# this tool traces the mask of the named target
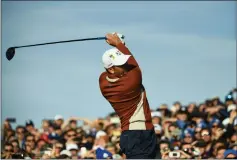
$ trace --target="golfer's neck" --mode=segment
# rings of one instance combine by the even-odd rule
[[[121,77],[114,75],[116,74],[111,74],[109,72],[107,76],[111,79],[116,79]]]

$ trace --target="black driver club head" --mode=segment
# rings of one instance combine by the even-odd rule
[[[8,48],[8,50],[6,52],[6,57],[9,61],[14,57],[15,53],[15,48],[13,47],[12,47]]]

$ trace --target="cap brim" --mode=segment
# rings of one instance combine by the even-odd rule
[[[114,66],[119,66],[124,65],[128,60],[130,56],[131,58],[131,55],[122,55],[124,56],[120,56],[116,58],[116,61],[114,61]]]

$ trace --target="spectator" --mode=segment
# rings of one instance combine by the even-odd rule
[[[189,143],[184,143],[186,142],[182,143],[181,148],[184,152],[191,156],[193,153],[193,146]]]
[[[27,156],[31,158],[34,158],[35,156],[34,151],[33,151],[35,148],[35,143],[34,136],[30,134],[29,134],[27,135],[26,135],[25,150]]]
[[[153,111],[152,113],[151,111],[152,121],[153,124],[157,124],[161,125],[162,121],[161,122],[162,117],[161,112],[157,111]]]
[[[195,111],[196,111],[196,104],[194,103],[190,103],[187,107],[187,111],[189,114]]]
[[[207,144],[204,140],[201,140],[197,141],[197,142],[194,146],[195,149],[194,154],[195,158],[200,158],[204,159],[208,158],[208,155],[206,153]]]
[[[170,152],[171,148],[170,150],[170,145],[169,141],[163,140],[159,142],[159,148],[161,157],[159,158],[163,158],[167,157],[167,153]]]
[[[159,107],[158,107],[156,111],[162,112],[161,113],[163,118],[164,117],[170,117],[171,115],[171,111],[169,111],[168,106],[165,104],[163,104]]]
[[[53,158],[59,158],[60,156],[61,151],[62,153],[63,148],[63,144],[59,142],[56,142],[53,146],[53,147],[50,157]]]
[[[59,115],[57,115],[54,117],[54,121],[55,125],[61,128],[62,124],[63,124],[64,120],[63,116]]]
[[[218,159],[224,159],[224,153],[226,149],[226,147],[222,146],[217,148],[217,153],[215,158]]]
[[[19,142],[15,139],[16,140],[11,141],[11,143],[13,147],[13,153],[17,153],[20,152]]]
[[[229,150],[225,150],[224,154],[224,158],[227,159],[236,159],[237,157],[237,151],[236,150],[228,149]]]
[[[4,159],[94,159],[98,158],[105,159],[127,159],[120,149],[120,138],[121,130],[118,117],[115,113],[110,113],[104,118],[98,118],[95,120],[89,120],[85,118],[72,117],[64,121],[63,117],[59,115],[55,116],[53,120],[43,119],[41,128],[37,129],[32,120],[27,120],[24,126],[18,124],[14,130],[9,121],[4,121],[3,125],[2,144],[2,151],[1,158]],[[169,153],[174,152],[178,153],[180,159],[207,159],[211,158],[222,159],[237,158],[237,110],[236,103],[237,101],[232,94],[228,93],[223,103],[218,96],[207,100],[203,103],[190,103],[186,107],[182,106],[180,102],[175,102],[170,110],[168,105],[161,105],[158,109],[151,112],[152,120],[157,139],[157,153],[156,158],[161,159],[169,159]],[[83,121],[82,125],[78,126],[78,121]]]
[[[12,144],[8,143],[6,143],[4,149],[3,153],[1,154],[1,158],[4,159],[12,159],[12,155],[14,151],[13,148]]]
[[[39,158],[41,158],[41,154],[47,147],[47,142],[43,139],[39,139],[36,143],[35,152],[34,152],[36,155],[37,160]]]
[[[16,136],[19,143],[19,147],[22,149],[23,149],[25,134],[25,130],[24,126],[17,126],[16,129]]]
[[[184,129],[184,128],[186,125],[186,123],[188,116],[187,117],[188,112],[187,112],[185,107],[181,107],[179,111],[177,112],[175,116],[177,119],[176,123],[180,129]]]
[[[201,131],[201,139],[206,143],[205,152],[205,156],[207,157],[211,155],[212,151],[212,142],[211,135],[212,137],[211,132],[209,128],[203,128]]]
[[[32,120],[27,120],[25,125],[26,129],[27,132],[32,133],[32,131],[36,130],[34,128],[34,124]]]
[[[79,152],[78,146],[74,143],[68,143],[67,145],[66,143],[66,148],[69,152],[70,150],[72,160],[73,159],[77,159],[81,157],[78,157],[78,150]]]
[[[175,101],[177,102],[174,102],[172,107],[171,108],[172,115],[174,115],[179,109],[180,111],[181,106],[182,106],[180,102],[179,101]]]
[[[184,132],[183,142],[189,144],[191,144],[194,140],[194,132],[190,129],[186,129]]]
[[[9,142],[11,137],[13,136],[14,138],[15,134],[15,131],[11,129],[7,129],[6,131],[5,129],[5,142]]]
[[[66,143],[74,142],[73,141],[73,140],[77,135],[76,136],[76,131],[73,129],[68,130],[65,134],[64,139],[65,137]]]

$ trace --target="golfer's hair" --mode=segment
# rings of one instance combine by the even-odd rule
[[[114,67],[118,67],[122,68],[126,71],[128,71],[134,68],[136,66],[131,65],[127,63],[124,64],[120,66],[111,66]],[[106,72],[110,73],[109,72],[108,69],[105,68]]]

